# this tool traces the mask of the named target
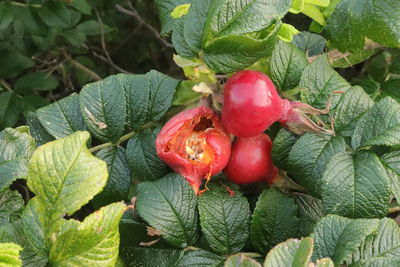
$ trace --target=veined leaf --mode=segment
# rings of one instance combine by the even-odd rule
[[[12,243],[0,243],[0,265],[5,267],[10,266],[10,267],[17,266],[22,266],[22,262],[20,258],[19,259],[19,254],[22,249],[19,245]]]
[[[164,239],[176,246],[181,247],[185,247],[194,243],[197,239],[199,233],[197,208],[197,200],[193,190],[186,180],[178,174],[173,173],[153,182],[143,182],[138,185],[136,208],[140,216],[152,227],[159,231]]]
[[[211,248],[218,253],[226,255],[235,253],[241,250],[245,245],[249,234],[250,214],[250,210],[248,201],[240,192],[237,187],[232,184],[225,185],[231,189],[234,195],[231,194],[224,185],[216,183],[208,183],[209,190],[203,193],[199,198],[198,203],[201,227],[207,241]]]
[[[187,253],[182,257],[177,265],[177,267],[200,267],[198,266],[205,267],[223,267],[224,257],[217,255],[205,250],[199,250],[191,251]]]
[[[86,146],[89,136],[88,132],[77,132],[69,136],[43,145],[36,150],[32,156],[29,166],[28,186],[45,208],[45,213],[51,224],[66,214],[72,214],[94,197],[105,186],[107,179],[107,167],[105,162],[96,158],[90,154]]]
[[[16,220],[21,216],[23,208],[24,208],[24,202],[21,196],[17,191],[11,190],[7,188],[6,190],[0,191],[0,225],[12,222]]]
[[[29,135],[29,128],[25,126],[14,129],[8,128],[0,132],[0,192],[11,184],[15,180],[19,178],[26,178],[28,171],[28,163],[29,159],[33,152],[35,148],[35,142],[33,138]]]
[[[383,217],[386,215],[390,199],[390,181],[385,169],[379,159],[375,154],[368,152],[361,152],[353,156],[347,153],[340,153],[333,156],[327,166],[323,177],[322,190],[322,199],[324,210],[328,213],[354,218],[372,218]]]
[[[295,266],[298,267],[307,267],[311,258],[314,246],[312,238],[308,237],[301,240],[294,239],[290,239],[284,242],[279,244],[269,251],[266,257],[264,264],[265,267]]]

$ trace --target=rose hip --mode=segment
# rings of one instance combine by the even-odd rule
[[[261,134],[256,136],[248,138],[237,138],[233,144],[230,159],[224,171],[227,177],[233,182],[237,184],[246,184],[256,182],[263,181],[269,184],[273,183],[278,174],[278,169],[273,164],[271,156],[272,142],[268,135],[264,134]]]
[[[231,140],[229,134],[222,125],[219,118],[212,109],[204,106],[200,106],[193,109],[180,112],[168,121],[164,126],[158,135],[156,141],[156,150],[159,157],[170,167],[176,172],[182,175],[192,186],[197,195],[203,178],[207,180],[213,175],[223,170],[229,159],[231,148]]]

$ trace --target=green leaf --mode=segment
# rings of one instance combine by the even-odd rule
[[[44,206],[41,201],[38,197],[35,197],[29,201],[25,208],[23,212],[22,219],[23,232],[25,237],[33,251],[38,255],[47,259],[50,248],[51,245],[46,237],[47,231],[52,229],[48,229],[49,225],[49,218]]]
[[[88,36],[93,36],[100,35],[103,27],[103,32],[104,34],[112,31],[112,29],[110,26],[103,24],[102,25],[96,20],[88,20],[84,22],[83,22],[78,25],[77,24],[76,30],[81,33]]]
[[[313,5],[305,3],[304,6],[304,8],[302,12],[304,14],[312,19],[320,25],[324,26],[326,24],[325,19],[320,9]]]
[[[20,252],[22,249],[19,245],[12,243],[0,243],[0,265],[6,267],[10,266],[11,267],[18,266],[22,266],[22,262],[19,256]]]
[[[31,158],[29,167],[28,186],[30,190],[34,193],[46,210],[46,215],[51,224],[66,214],[70,215],[79,209],[101,191],[105,185],[107,180],[107,167],[105,162],[91,155],[86,146],[90,134],[86,132],[77,132],[69,136],[43,145],[36,150]]]
[[[59,35],[62,35],[67,42],[68,42],[73,46],[78,48],[82,45],[81,44],[86,42],[86,35],[82,32],[79,31],[75,29],[68,29],[70,30],[65,30]],[[92,79],[88,79],[88,81],[92,81]],[[88,75],[87,73],[86,75]]]
[[[128,267],[139,267],[172,266],[176,266],[182,256],[183,252],[182,250],[165,249],[145,248],[130,247],[121,249],[121,254],[125,264]]]
[[[47,99],[41,96],[37,95],[27,95],[22,98],[23,113],[25,117],[27,116],[27,112],[34,111],[35,111],[39,108],[49,105],[50,103]]]
[[[125,155],[125,151],[123,147],[112,146],[101,150],[95,156],[103,160],[107,163],[108,174],[108,178],[107,183],[102,192],[95,197],[92,202],[98,207],[107,205],[113,202],[122,201],[127,200],[130,183],[130,179],[131,171],[128,165],[128,162]]]
[[[117,77],[122,83],[124,87],[126,95],[128,120],[132,129],[139,129],[146,123],[150,121],[157,121],[161,119],[172,105],[172,103],[174,96],[175,90],[179,83],[179,80],[170,77],[159,72],[153,70],[144,75],[118,75]]]
[[[400,151],[395,151],[393,152],[388,153],[384,154],[381,158],[381,161],[385,167],[387,171],[387,173],[391,181],[391,186],[393,195],[397,199],[395,200],[400,199]]]
[[[33,152],[35,148],[35,142],[33,138],[29,135],[29,127],[20,127],[15,129],[8,128],[0,132],[0,191],[7,187],[15,180],[19,178],[26,178],[28,171],[28,163],[29,159]]]
[[[14,86],[14,90],[19,93],[29,92],[30,90],[47,91],[53,90],[59,86],[59,82],[58,81],[53,75],[43,72],[34,72],[23,76],[17,80]]]
[[[316,258],[331,257],[337,267],[350,257],[362,244],[366,239],[369,236],[376,233],[379,225],[379,219],[350,219],[334,215],[328,215],[317,223],[316,226],[315,231],[312,236],[314,239],[315,244],[314,257]]]
[[[400,79],[391,79],[382,83],[381,87],[382,91],[382,96],[390,96],[397,100],[398,103],[400,99],[400,93],[398,89],[400,86]]]
[[[381,50],[377,49],[365,49],[367,50],[362,50],[358,52],[347,55],[348,54],[342,54],[338,53],[338,58],[334,58],[332,62],[331,63],[333,68],[348,68],[363,62],[371,57]]]
[[[313,249],[313,239],[309,237],[300,240],[294,239],[290,239],[284,242],[279,244],[268,252],[264,264],[265,267],[275,267],[286,266],[307,267],[311,257]]]
[[[173,30],[171,38],[173,46],[179,55],[186,58],[192,58],[196,57],[195,53],[193,52],[188,43],[185,39],[184,34],[184,27],[185,17],[181,17],[183,18],[177,19],[174,23],[174,30]]]
[[[304,0],[292,0],[291,6],[290,7],[289,12],[296,14],[300,13],[304,8]]]
[[[72,227],[63,233],[54,241],[51,249],[49,258],[51,263],[56,266],[76,266],[80,265],[93,266],[115,266],[118,257],[119,243],[119,233],[118,229],[119,221],[126,207],[124,203],[114,203],[102,208],[88,216],[82,223],[78,223],[76,227]]]
[[[308,64],[305,54],[300,50],[296,47],[291,44],[280,41],[275,48],[271,57],[269,65],[270,71],[270,76],[274,83],[282,90],[286,90],[291,89],[297,86],[300,80],[302,73],[304,69]]]
[[[80,109],[79,102],[79,96],[74,93],[53,103],[49,105],[39,109],[36,113],[41,124],[46,130],[49,133],[55,138],[57,139],[65,137],[77,131],[86,129]]]
[[[362,267],[366,266],[370,267],[379,266],[399,266],[400,262],[400,231],[399,227],[395,221],[389,218],[385,218],[380,221],[377,233],[374,237],[367,240],[360,248],[358,252],[354,254],[351,265],[349,266],[356,267],[354,266]]]
[[[197,92],[192,89],[196,84],[196,82],[192,81],[183,81],[177,86],[172,105],[187,105],[200,99],[202,95],[202,94]]]
[[[155,0],[155,2],[157,6],[159,11],[159,15],[161,23],[161,35],[163,35],[170,32],[173,28],[174,20],[171,16],[171,13],[177,6],[191,3],[192,0]]]
[[[176,267],[223,267],[224,257],[214,254],[208,251],[203,250],[199,249],[201,250],[197,250],[191,251],[187,253],[182,257]]]
[[[330,258],[325,258],[317,260],[315,267],[334,267],[334,264]]]
[[[255,260],[242,254],[236,254],[236,255],[229,256],[225,262],[224,267],[261,267],[261,264],[259,263]]]
[[[347,136],[351,136],[354,130],[355,125],[360,117],[372,107],[374,103],[372,99],[368,95],[361,87],[355,86],[343,94],[335,112],[335,124],[334,122],[335,131],[343,135]]]
[[[175,19],[177,19],[187,14],[188,14],[189,10],[191,6],[191,4],[181,4],[183,5],[176,6],[172,11],[170,14],[171,17]]]
[[[361,50],[364,46],[366,37],[376,42],[388,47],[399,47],[400,43],[400,21],[397,19],[400,12],[400,6],[397,0],[362,0],[358,1],[348,0],[343,0],[338,4],[328,20],[325,31],[333,45],[343,52],[347,51],[354,52]]]
[[[309,236],[314,230],[315,224],[326,214],[324,214],[321,200],[308,195],[298,193],[294,195],[294,199],[299,208],[299,215],[298,213],[299,221],[299,230],[300,236]]]
[[[328,213],[332,214],[336,214],[352,218],[373,218],[382,217],[386,215],[390,199],[390,181],[387,175],[384,167],[376,155],[368,152],[362,152],[355,155],[344,153],[340,153],[333,156],[327,166],[322,181],[322,198],[324,210]]]
[[[260,195],[253,213],[250,229],[250,240],[254,248],[260,253],[264,253],[276,245],[290,238],[297,237],[298,233],[298,227],[297,227],[299,220],[297,217],[298,212],[298,208],[292,199],[275,189],[271,188],[271,189],[266,190]]]
[[[93,83],[84,86],[79,95],[80,108],[83,115],[84,120],[90,131],[95,137],[104,142],[117,142],[124,132],[125,123],[127,114],[126,100],[123,85],[120,78],[116,75],[114,75],[106,78],[106,79]]]
[[[204,60],[208,67],[217,72],[228,73],[234,72],[238,70],[244,69],[253,64],[261,58],[271,55],[276,43],[277,37],[281,24],[279,23],[264,39],[255,39],[251,37],[243,35],[230,35],[219,38],[209,43],[204,49]]]
[[[323,55],[324,56],[319,56],[316,60],[307,66],[302,74],[299,85],[301,89],[301,97],[302,101],[307,103],[316,108],[324,109],[335,91],[346,91],[350,88],[350,84],[335,71],[330,65],[327,56]],[[333,107],[335,107],[340,96],[336,95],[333,99]]]
[[[44,129],[44,128],[41,124],[37,117],[37,116],[36,112],[29,112],[29,110],[25,116],[25,117],[30,130],[31,135],[35,140],[38,146],[39,146],[55,139]]]
[[[16,94],[9,92],[5,92],[0,94],[0,129],[2,129],[6,127],[10,127],[14,126],[17,122],[19,118],[21,110],[21,106],[20,101]]]
[[[305,31],[304,31],[294,36],[293,40],[293,44],[301,50],[306,53],[307,56],[316,56],[322,54],[325,47],[326,41],[321,35],[320,35]]]
[[[2,66],[0,69],[0,78],[13,78],[17,76],[22,72],[27,69],[35,66],[34,61],[30,58],[24,55],[19,51],[15,48],[0,46],[0,65]]]
[[[392,146],[396,146],[400,145],[400,137],[399,133],[400,127],[400,104],[398,103],[390,97],[386,97],[378,102],[361,117],[357,122],[352,137],[352,147],[355,149],[361,147],[379,145]]]
[[[3,30],[7,28],[13,20],[13,15],[10,4],[6,2],[2,2],[1,4],[0,2],[0,30]]]
[[[170,169],[166,166],[164,162],[160,160],[156,152],[155,147],[155,142],[159,129],[154,131],[147,129],[142,132],[131,138],[128,142],[126,152],[126,157],[128,161],[130,167],[132,171],[132,178],[138,181],[153,181],[163,177],[170,172]]]
[[[52,28],[65,29],[73,26],[80,20],[75,18],[75,13],[67,9],[65,5],[61,2],[48,2],[39,9],[39,15],[43,22],[48,26]]]
[[[245,245],[249,235],[250,213],[250,209],[248,201],[240,192],[238,187],[232,184],[224,185],[220,183],[212,182],[208,184],[209,190],[205,192],[199,197],[198,206],[200,217],[200,222],[202,230],[209,245],[216,252],[225,255],[239,252]],[[227,186],[233,191],[232,196],[225,186]]]
[[[288,160],[290,151],[291,151],[292,147],[296,142],[298,140],[298,136],[289,131],[284,128],[281,128],[278,133],[273,142],[272,150],[271,154],[275,165],[276,166],[281,169],[287,169],[289,162]]]
[[[292,42],[295,35],[299,33],[299,32],[295,27],[290,24],[284,23],[282,23],[282,25],[278,34],[279,37],[282,41],[287,42]]]
[[[289,154],[289,171],[295,180],[306,188],[307,192],[316,197],[321,197],[322,176],[330,159],[335,155],[346,150],[346,145],[344,139],[339,136],[334,136],[310,133],[306,133],[294,144],[290,153]]]
[[[68,2],[70,5],[83,14],[87,15],[91,15],[92,13],[92,8],[90,4],[89,4],[87,0],[73,0],[72,2]]]
[[[248,0],[228,1],[224,0],[213,19],[211,25],[211,29],[216,36],[231,35],[242,35],[248,33],[257,32],[267,28],[277,20],[283,17],[288,11],[290,7],[291,1],[287,0],[278,1],[262,0],[254,0],[250,1]]]
[[[20,245],[23,249],[20,254],[20,257],[23,263],[23,266],[30,267],[45,267],[47,262],[47,257],[40,256],[34,251],[30,245],[24,232],[23,225],[20,219],[12,223],[0,225],[0,239],[3,242],[12,242]]]
[[[400,54],[397,55],[392,58],[392,60],[389,71],[392,73],[396,74],[400,74]]]
[[[0,225],[12,222],[16,220],[21,216],[23,208],[24,208],[24,202],[20,194],[16,191],[8,189],[4,189],[6,190],[0,191]]]
[[[138,185],[136,208],[140,216],[152,227],[160,231],[163,238],[173,245],[180,247],[185,247],[194,243],[197,239],[199,233],[197,208],[197,200],[193,190],[186,180],[181,176],[174,173],[154,182],[143,182]]]

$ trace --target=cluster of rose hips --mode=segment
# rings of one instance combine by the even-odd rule
[[[250,70],[245,70],[235,74],[228,79],[224,87],[224,96],[221,117],[211,108],[203,105],[179,113],[166,123],[158,135],[156,141],[156,148],[158,156],[175,171],[185,177],[197,194],[203,180],[209,180],[211,176],[223,171],[230,180],[238,184],[244,184],[262,181],[272,184],[278,174],[278,170],[273,164],[271,156],[272,142],[268,135],[263,132],[273,124],[278,121],[296,134],[301,134],[305,131],[319,131],[323,130],[308,118],[304,113],[320,114],[324,112],[300,102],[292,102],[280,97],[272,81],[263,73]],[[232,145],[231,134],[237,136]]]

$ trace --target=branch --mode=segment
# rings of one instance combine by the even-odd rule
[[[91,77],[94,81],[98,81],[102,79],[98,74],[88,68],[77,61],[73,59],[64,51],[64,55],[67,60],[73,65],[77,68],[90,75]],[[61,61],[60,65],[62,63]],[[57,66],[58,68],[58,65]]]
[[[148,30],[150,30],[157,39],[164,45],[169,48],[173,48],[172,44],[168,42],[162,38],[157,30],[149,24],[144,21],[143,19],[133,7],[133,6],[130,5],[131,10],[126,9],[120,5],[118,4],[117,3],[116,8],[117,10],[122,13],[135,18],[140,24],[145,26]]]
[[[110,55],[106,47],[106,45],[104,35],[104,28],[102,20],[97,9],[95,9],[96,15],[100,25],[101,35],[101,42],[102,48],[107,59],[110,65],[112,66],[119,71],[126,74],[130,72],[127,71],[115,64]]]

